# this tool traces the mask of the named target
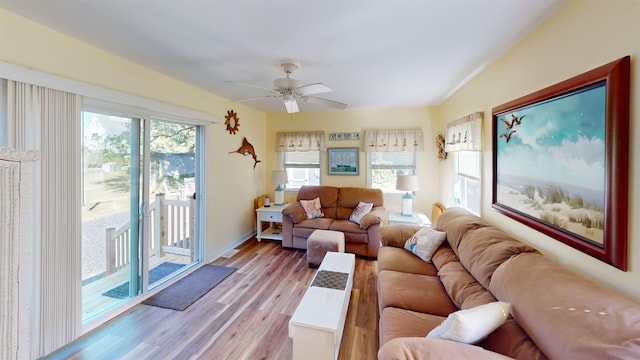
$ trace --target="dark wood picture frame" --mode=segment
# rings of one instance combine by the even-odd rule
[[[493,108],[492,112],[493,168],[492,209],[613,266],[623,271],[627,271],[629,125],[630,57],[627,56],[557,84]],[[525,144],[526,136],[542,141],[549,140],[534,137],[531,124],[527,128],[518,126],[526,122],[541,121],[543,113],[546,117],[546,124],[550,123],[549,111],[554,108],[552,102],[580,103],[579,97],[584,96],[583,103],[591,90],[600,94],[604,124],[600,125],[604,140],[603,171],[602,207],[598,210],[603,214],[598,221],[598,230],[603,241],[597,241],[581,235],[579,231],[573,231],[562,225],[571,222],[573,228],[586,229],[593,233],[591,214],[587,214],[588,220],[582,219],[578,221],[573,217],[556,221],[549,220],[549,215],[535,215],[535,208],[547,204],[552,190],[545,190],[544,186],[524,185],[525,177],[506,175],[505,169],[508,164],[513,164],[514,152],[505,156],[509,140],[514,144]],[[551,211],[560,211],[560,205],[584,207],[582,197],[578,195],[572,199],[570,195],[564,195],[563,200]],[[569,112],[556,114],[554,121],[573,119],[577,121],[570,125],[582,132],[579,116],[586,115]],[[531,202],[533,210],[524,210],[523,199]],[[527,164],[527,156],[520,156],[521,161]],[[542,176],[530,180],[542,182]],[[569,184],[571,180],[566,181],[560,184]],[[517,196],[520,202],[515,207]],[[541,167],[537,161],[534,166]],[[566,122],[559,127],[569,124]]]

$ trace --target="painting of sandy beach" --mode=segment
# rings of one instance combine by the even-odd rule
[[[526,216],[600,247],[604,246],[606,159],[605,155],[606,87],[603,81],[579,90],[531,105],[494,114],[495,170],[496,179],[494,201]]]

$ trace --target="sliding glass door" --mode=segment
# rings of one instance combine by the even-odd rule
[[[197,167],[200,126],[136,117],[123,117],[121,111],[116,115],[107,111],[84,111],[83,116],[83,183],[82,218],[82,321],[86,322],[134,297],[147,292],[168,281],[191,265],[200,262],[200,244],[197,232],[198,218],[197,190],[199,182]]]

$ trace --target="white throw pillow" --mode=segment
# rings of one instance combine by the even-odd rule
[[[481,305],[468,309],[460,310],[450,314],[445,321],[431,331],[426,337],[436,339],[444,339],[469,344],[477,343],[485,338],[506,321],[510,312],[510,304],[505,302],[494,302]]]
[[[307,216],[307,219],[319,218],[324,216],[324,215],[321,210],[321,205],[320,200],[318,197],[312,200],[300,200],[300,203],[305,211]]]
[[[367,203],[360,201],[356,208],[353,211],[349,219],[349,220],[358,224],[360,224],[361,219],[371,211],[373,207],[373,203]]]
[[[404,248],[419,256],[423,261],[430,262],[433,255],[439,246],[443,243],[446,238],[446,233],[444,232],[438,231],[430,227],[423,227],[409,238],[405,243]]]

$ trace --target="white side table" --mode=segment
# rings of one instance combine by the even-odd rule
[[[262,222],[277,223],[282,223],[282,211],[288,204],[284,205],[280,206],[271,205],[270,207],[261,207],[256,210],[257,214],[256,237],[258,241],[265,239],[282,240],[282,235],[281,230],[277,231],[270,227],[263,231],[262,228]]]
[[[428,217],[424,214],[420,213],[414,213],[413,216],[404,216],[398,213],[389,213],[388,216],[389,224],[403,224],[412,225],[427,226],[431,226],[431,222]]]

